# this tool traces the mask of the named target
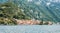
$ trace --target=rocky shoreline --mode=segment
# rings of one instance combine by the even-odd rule
[[[25,19],[16,19],[12,18],[14,19],[4,18],[0,18],[0,25],[60,25],[60,22],[57,22],[47,21],[35,20],[29,19],[31,20]]]
[[[55,23],[50,21],[42,21],[44,22],[37,20],[21,20],[15,19],[18,25],[58,25],[59,23],[60,22]]]

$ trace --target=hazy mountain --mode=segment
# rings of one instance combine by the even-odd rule
[[[26,15],[31,17],[31,19],[36,19],[41,20],[42,19],[46,21],[46,20],[51,21],[53,21],[58,22],[56,21],[60,22],[60,0],[11,0],[19,6],[19,8],[21,8]],[[1,3],[2,0],[0,0]],[[3,1],[4,1],[5,0],[3,0]]]

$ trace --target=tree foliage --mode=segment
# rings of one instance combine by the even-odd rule
[[[0,4],[0,17],[3,17],[2,18],[2,19],[6,18],[11,20],[10,21],[6,20],[8,21],[1,20],[1,18],[0,19],[1,21],[0,20],[0,24],[2,22],[5,22],[1,24],[4,24],[6,21],[8,25],[8,22],[10,25],[10,22],[14,24],[16,24],[12,22],[13,20],[12,21],[13,18],[18,19],[30,19],[30,17],[26,16],[21,10],[18,6],[18,5],[12,2],[5,2],[7,3]],[[16,22],[16,21],[15,20],[15,22]]]

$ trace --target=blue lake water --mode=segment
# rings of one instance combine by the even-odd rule
[[[60,33],[60,25],[21,25],[19,26],[0,26],[0,33]]]

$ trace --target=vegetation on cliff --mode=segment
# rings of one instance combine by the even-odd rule
[[[22,9],[18,8],[18,5],[13,3],[14,2],[5,2],[7,3],[0,4],[0,24],[7,25],[11,25],[16,24],[16,21],[13,20],[13,18],[20,19],[29,19],[31,18],[27,16],[20,10]],[[7,20],[6,21],[6,19],[7,19]]]

